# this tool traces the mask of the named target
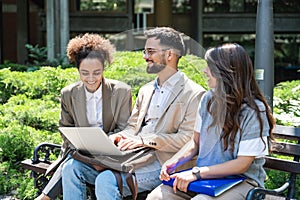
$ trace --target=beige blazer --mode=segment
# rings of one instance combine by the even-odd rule
[[[132,107],[131,88],[130,86],[122,82],[115,80],[107,79],[103,78],[102,83],[102,98],[103,130],[108,134],[122,130],[126,127],[128,118],[129,119]],[[61,94],[61,116],[59,122],[59,126],[70,127],[88,127],[89,125],[87,118],[86,102],[86,98],[84,86],[82,82],[77,82],[66,87],[62,89]],[[69,142],[64,137],[64,142],[62,146],[62,154],[63,156],[69,146]]]
[[[141,134],[140,133],[154,90],[154,81],[151,82],[143,86],[140,90],[134,107],[126,129],[119,133],[127,135],[127,137],[138,135],[142,137],[144,142],[144,145],[156,149],[156,155],[161,164],[162,164],[180,150],[182,146],[190,140],[193,134],[196,115],[201,96],[205,93],[205,89],[200,86],[183,75],[177,83],[173,92],[172,92],[161,117],[158,121],[155,127],[155,131],[153,133]]]

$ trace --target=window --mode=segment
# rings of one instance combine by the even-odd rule
[[[126,6],[127,0],[79,0],[77,4],[79,8],[80,11],[91,11],[108,12],[125,12],[127,11]]]
[[[204,3],[204,12],[209,13],[226,13],[230,12],[237,13],[256,13],[257,9],[257,4],[258,0],[205,0]],[[273,0],[273,3],[274,13],[299,13],[300,11],[300,1],[298,0]]]

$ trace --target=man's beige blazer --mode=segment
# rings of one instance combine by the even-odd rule
[[[138,135],[142,137],[145,145],[156,149],[156,155],[161,164],[162,164],[180,150],[191,138],[193,134],[195,121],[197,110],[201,97],[206,90],[183,75],[177,83],[173,92],[172,92],[161,117],[156,124],[155,129],[153,133],[141,134],[140,131],[143,125],[145,116],[147,112],[154,90],[154,81],[151,82],[141,87],[134,107],[130,118],[128,121],[128,125],[125,130],[121,132],[129,137],[133,135]]]

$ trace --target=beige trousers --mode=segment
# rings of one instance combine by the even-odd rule
[[[219,196],[218,197],[214,197],[203,194],[198,194],[194,195],[185,193],[178,190],[177,189],[177,193],[174,193],[173,188],[169,186],[161,184],[161,185],[156,188],[147,196],[147,200],[164,200],[168,199],[177,200],[186,200],[190,199],[195,200],[227,200],[231,199],[238,200],[244,200],[249,190],[256,186],[257,186],[257,184],[253,182],[255,181],[246,180],[245,181],[238,185],[225,192]]]

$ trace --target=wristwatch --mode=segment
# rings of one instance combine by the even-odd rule
[[[202,179],[200,173],[200,167],[195,166],[195,167],[192,168],[192,174],[196,176],[197,180],[201,180]]]

